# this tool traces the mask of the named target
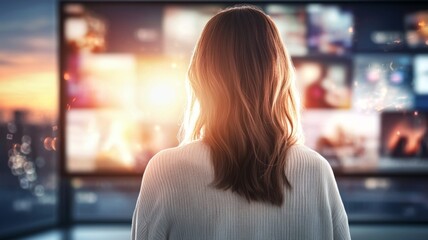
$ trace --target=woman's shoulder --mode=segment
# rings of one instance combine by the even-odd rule
[[[310,174],[313,174],[323,176],[327,174],[331,174],[332,170],[330,165],[324,157],[314,150],[302,144],[295,144],[289,148],[287,156],[287,164],[291,174],[298,172],[302,173],[303,172]]]
[[[208,158],[209,154],[209,149],[202,141],[198,140],[175,147],[162,150],[152,157],[147,166],[145,174],[149,171],[156,171],[158,174],[171,177],[175,175],[181,169],[188,169],[190,165],[194,165],[199,164],[206,162],[204,158]]]
[[[187,160],[190,158],[200,157],[205,155],[209,152],[209,148],[200,140],[196,140],[191,142],[174,147],[161,150],[149,161],[157,162],[159,164],[172,164],[176,162],[181,162]]]
[[[296,159],[305,160],[311,162],[326,163],[328,164],[327,160],[315,150],[303,144],[295,144],[289,147],[289,156],[294,158]]]

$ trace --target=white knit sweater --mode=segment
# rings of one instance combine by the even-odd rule
[[[282,239],[299,240],[318,239],[322,240],[335,239],[350,239],[349,227],[346,213],[340,197],[331,167],[325,159],[314,151],[302,145],[295,145],[289,149],[285,171],[292,188],[284,191],[284,202],[281,207],[259,202],[248,202],[242,197],[230,191],[219,190],[208,186],[213,180],[213,168],[211,164],[209,147],[201,141],[196,141],[183,146],[162,151],[153,157],[147,167],[143,177],[140,191],[133,217],[132,226],[132,239],[220,239]]]

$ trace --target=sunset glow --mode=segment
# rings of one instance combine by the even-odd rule
[[[52,71],[38,72],[29,70],[28,73],[13,74],[1,76],[0,85],[0,108],[5,110],[20,109],[24,109],[34,111],[41,111],[51,116],[56,113],[58,105],[58,85],[56,73]]]

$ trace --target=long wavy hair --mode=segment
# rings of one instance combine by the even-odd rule
[[[262,201],[282,206],[284,190],[286,186],[291,187],[285,173],[287,151],[289,147],[302,141],[300,121],[300,105],[294,81],[294,66],[281,40],[278,30],[270,17],[254,6],[236,6],[222,11],[209,20],[204,29],[195,48],[188,71],[189,92],[189,101],[181,131],[182,144],[200,139],[210,147],[215,176],[212,185],[219,189],[230,189],[250,201]]]

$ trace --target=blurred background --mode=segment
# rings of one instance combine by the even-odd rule
[[[131,219],[144,170],[151,157],[158,151],[178,144],[177,135],[186,102],[185,85],[187,67],[195,44],[206,22],[219,11],[235,4],[226,2],[177,2],[97,1],[16,0],[0,2],[0,239],[129,239]],[[428,239],[428,3],[416,2],[412,5],[396,2],[312,2],[308,1],[280,2],[251,2],[260,7],[275,21],[296,68],[298,86],[303,104],[303,125],[307,145],[321,153],[332,165],[348,215],[353,239]]]

